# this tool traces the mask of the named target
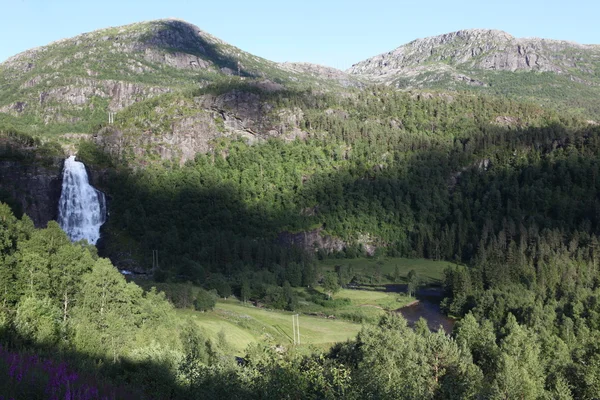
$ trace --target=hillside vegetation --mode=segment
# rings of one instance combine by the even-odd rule
[[[419,40],[364,66],[362,72],[375,75],[389,61],[390,72],[375,86],[323,68],[298,64],[278,65],[240,51],[186,23],[169,19],[90,33],[18,55],[0,66],[0,152],[4,169],[50,164],[72,150],[87,164],[93,184],[107,194],[110,214],[97,249],[84,243],[71,243],[55,222],[37,230],[12,191],[0,192],[0,208],[0,389],[12,397],[44,398],[34,385],[22,385],[20,376],[38,382],[54,382],[57,369],[43,366],[61,364],[60,397],[72,388],[87,390],[76,373],[105,385],[98,391],[117,397],[122,384],[128,389],[120,398],[490,399],[595,399],[600,391],[600,301],[600,126],[589,120],[596,111],[596,47],[546,41],[521,41],[496,31],[469,32]],[[415,295],[420,284],[437,285],[444,298],[439,307],[458,321],[451,333],[431,332],[423,319],[411,327],[394,310],[413,301],[413,297],[391,291],[404,286]],[[301,332],[315,348],[290,346],[291,314],[301,313]],[[460,92],[435,76],[445,70],[453,81],[463,68],[470,71],[462,81],[484,84]],[[114,267],[139,273],[129,283]],[[395,73],[411,69],[411,76],[398,79]],[[428,80],[411,81],[422,72]],[[397,90],[417,84],[419,90]],[[108,111],[117,113],[109,124]]]
[[[33,134],[87,134],[96,132],[98,125],[108,122],[108,112],[117,112],[139,101],[186,88],[198,88],[221,79],[234,76],[255,81],[261,86],[274,90],[284,87],[293,88],[311,85],[328,89],[358,84],[358,80],[341,72],[332,79],[318,73],[287,65],[281,65],[250,54],[224,42],[184,21],[167,19],[139,23],[95,31],[59,41],[15,55],[0,65],[0,125],[12,126],[21,131]]]
[[[585,45],[564,41],[535,38],[514,38],[508,33],[496,30],[472,29],[454,32],[438,36],[414,40],[391,51],[357,63],[348,70],[350,74],[402,89],[426,89],[463,90],[529,101],[595,119],[600,118],[600,111],[596,100],[600,94],[600,45]]]

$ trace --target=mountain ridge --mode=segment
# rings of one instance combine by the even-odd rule
[[[265,76],[267,72],[258,68],[267,66],[283,72],[302,73],[298,68],[290,68],[291,65],[313,65],[313,76],[316,69],[334,70],[339,74],[344,75],[343,71],[334,68],[305,63],[278,63],[244,51],[202,30],[198,26],[177,18],[162,19],[139,22],[126,25],[106,28],[83,33],[73,37],[60,39],[45,45],[26,50],[10,57],[0,64],[0,69],[26,73],[36,67],[32,61],[37,61],[46,53],[51,53],[59,47],[74,47],[77,52],[81,46],[99,45],[103,42],[112,42],[110,46],[103,46],[100,50],[106,50],[112,54],[126,51],[132,53],[129,57],[134,58],[141,53],[145,62],[164,64],[181,69],[209,69],[213,66],[225,75],[237,75],[250,77]],[[93,49],[86,54],[74,53],[79,58],[99,52]],[[171,54],[172,58],[165,54],[156,54],[160,51]],[[50,67],[60,66],[64,63],[54,64]]]
[[[600,45],[574,45],[569,42],[543,39],[517,39],[504,31],[488,29],[463,30],[416,40],[390,51],[358,63],[347,71],[308,63],[277,63],[246,52],[202,30],[198,26],[176,18],[167,18],[102,29],[59,40],[15,55],[0,64],[0,125],[11,126],[28,133],[93,133],[107,121],[107,114],[124,110],[136,103],[170,93],[191,90],[237,80],[239,84],[251,90],[276,91],[286,90],[301,91],[309,88],[341,94],[350,87],[362,88],[370,83],[390,85],[403,90],[474,91],[571,110],[598,121],[600,107],[596,100],[600,95]],[[234,95],[233,105],[239,105],[239,93]],[[241,104],[252,100],[245,94]],[[235,121],[232,113],[226,121]],[[212,109],[214,105],[208,105],[205,111]]]
[[[581,114],[598,117],[600,110],[595,100],[600,94],[600,45],[584,44],[561,40],[537,38],[517,38],[501,30],[487,29],[469,29],[414,40],[389,51],[354,64],[347,72],[373,82],[389,85],[406,90],[417,89],[474,90],[488,94],[500,95],[516,99],[557,106],[563,109],[577,109]]]
[[[350,76],[341,71],[333,73],[316,67],[291,67],[250,54],[203,31],[195,25],[179,19],[169,18],[92,31],[19,53],[0,64],[0,125],[12,126],[24,132],[71,133],[90,133],[107,120],[108,112],[119,112],[136,103],[172,92],[191,91],[217,83],[238,80],[257,90],[271,91],[312,86],[321,90],[358,85],[358,79]]]
[[[451,65],[468,63],[472,61],[472,66],[484,68],[515,71],[521,69],[531,69],[545,71],[563,72],[566,63],[559,59],[553,64],[546,54],[549,50],[555,52],[571,48],[600,52],[600,45],[582,44],[560,40],[537,38],[517,38],[504,31],[491,29],[468,29],[414,40],[393,50],[370,58],[355,64],[347,71],[354,74],[364,74],[369,75],[370,71],[380,69],[383,75],[388,70],[394,67],[400,69],[413,66],[428,61],[444,61]],[[492,64],[487,56],[492,55],[496,57],[498,52],[506,52],[511,51],[522,57],[508,59],[508,63],[496,62]],[[477,60],[479,56],[483,56],[483,60]],[[592,72],[583,68],[583,72]],[[442,46],[453,46],[447,49]]]

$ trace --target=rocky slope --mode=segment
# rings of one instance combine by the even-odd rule
[[[312,70],[310,74],[297,68],[289,68],[245,52],[220,40],[184,21],[169,19],[139,23],[101,30],[58,41],[43,47],[32,49],[17,55],[0,64],[0,124],[11,125],[30,133],[90,133],[99,125],[108,122],[108,112],[119,112],[135,103],[167,93],[200,88],[225,79],[239,79],[260,82],[268,90],[309,86],[323,88],[354,85],[356,79],[339,71],[340,78],[331,79],[330,74]]]
[[[45,166],[11,160],[0,160],[0,189],[8,196],[7,200],[11,200],[20,206],[20,209],[32,219],[36,227],[45,227],[50,220],[56,220],[58,211],[57,207],[61,192],[62,178],[62,160],[58,159],[51,165]]]
[[[280,107],[266,99],[263,90],[271,90],[276,92],[282,89],[272,82],[260,81],[255,84],[265,86],[255,94],[252,90],[257,85],[250,84],[243,89],[226,89],[217,93],[204,93],[194,96],[186,96],[179,94],[164,96],[137,104],[122,113],[114,124],[103,127],[92,135],[92,139],[104,150],[118,158],[127,158],[130,163],[140,161],[144,163],[157,158],[164,160],[177,160],[181,163],[193,159],[197,153],[205,153],[212,148],[215,140],[221,137],[241,138],[250,143],[275,137],[290,140],[307,137],[308,133],[299,128],[303,111],[296,107]]]
[[[347,72],[353,75],[405,89],[424,88],[475,90],[555,104],[566,107],[580,107],[590,115],[600,113],[595,100],[600,93],[600,45],[584,45],[571,42],[534,38],[516,38],[505,32],[497,30],[472,29],[459,31],[438,36],[415,40],[396,49],[355,64]]]

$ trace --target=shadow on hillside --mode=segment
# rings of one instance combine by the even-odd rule
[[[527,229],[561,228],[565,234],[578,230],[597,233],[600,226],[598,155],[600,136],[598,131],[582,131],[575,135],[549,127],[524,131],[502,131],[493,137],[475,137],[452,149],[427,149],[412,152],[406,163],[380,168],[362,167],[357,163],[354,171],[337,171],[315,174],[304,183],[298,194],[308,204],[316,202],[319,207],[315,215],[308,215],[293,207],[271,201],[248,203],[237,186],[222,181],[219,175],[205,176],[199,173],[203,165],[198,164],[159,173],[121,171],[107,176],[104,184],[112,188],[111,232],[121,234],[110,240],[132,240],[147,252],[146,265],[150,265],[151,249],[159,249],[162,263],[174,271],[178,278],[202,281],[209,273],[216,272],[231,275],[255,265],[253,273],[259,277],[260,269],[269,268],[278,273],[274,265],[284,269],[302,257],[304,253],[277,244],[276,235],[291,226],[307,229],[316,223],[323,224],[332,232],[343,232],[344,226],[355,231],[370,229],[401,238],[388,250],[399,255],[452,259],[456,256],[467,260],[475,254],[475,246],[483,235],[517,234],[521,224]],[[74,366],[128,387],[143,387],[148,398],[184,398],[170,367],[159,363],[123,363],[112,366],[112,362],[65,350],[59,357]],[[42,356],[56,357],[56,350],[30,344],[21,337],[9,334],[4,341],[12,349],[31,347]],[[515,156],[522,153],[524,158],[535,147],[545,154],[556,150],[557,158],[522,160]],[[470,163],[457,169],[452,156],[467,151]],[[482,166],[480,157],[488,157],[491,165]],[[516,225],[514,232],[510,220]]]
[[[593,150],[600,148],[599,132],[587,130],[572,134],[557,126],[521,130],[497,129],[492,133],[477,135],[465,140],[457,139],[453,148],[435,148],[412,151],[406,162],[373,168],[358,160],[352,169],[313,174],[303,183],[293,205],[286,204],[273,185],[265,187],[267,200],[247,202],[239,186],[201,173],[203,166],[197,162],[158,175],[141,171],[135,173],[123,172],[112,176],[104,184],[113,198],[109,230],[134,240],[144,249],[145,265],[150,266],[152,249],[159,249],[162,265],[168,266],[181,278],[201,282],[210,272],[220,272],[230,276],[253,265],[255,269],[282,267],[302,259],[301,251],[277,244],[277,233],[288,230],[299,232],[321,226],[334,233],[369,232],[387,242],[389,255],[459,261],[469,261],[475,254],[482,235],[492,236],[503,232],[516,237],[520,230],[561,228],[567,233],[584,227],[589,232],[599,232],[600,216],[596,211],[598,183],[592,169],[597,168],[597,155]],[[536,159],[533,149],[545,154],[553,152],[561,159]],[[577,147],[581,155],[589,153],[594,157],[563,156]],[[226,164],[225,155],[215,155],[212,162]],[[313,207],[312,216],[302,211],[303,207]],[[248,168],[254,167],[252,160],[248,160]],[[468,160],[460,166],[458,159]]]
[[[237,76],[238,70],[241,77],[255,77],[255,74],[251,73],[242,65],[238,63],[238,59],[231,55],[217,44],[203,38],[199,32],[194,29],[194,26],[183,21],[173,20],[160,21],[161,28],[146,41],[151,44],[168,51],[182,51],[213,62],[220,69],[228,68],[231,74],[235,73]]]
[[[50,398],[50,393],[57,395],[61,394],[70,399],[96,398],[141,399],[153,400],[164,399],[185,399],[185,390],[180,384],[169,366],[156,362],[134,362],[123,360],[114,363],[110,360],[66,349],[58,349],[54,347],[32,342],[20,336],[11,329],[5,330],[0,329],[0,380],[4,380],[0,387],[0,391],[4,383],[12,386],[10,390],[17,392],[17,398]]]

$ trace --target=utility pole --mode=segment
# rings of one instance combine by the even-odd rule
[[[300,340],[299,319],[299,314],[294,314],[296,315],[292,315],[292,319],[293,337],[293,341],[294,345],[300,345]]]
[[[153,250],[152,256],[153,254],[152,267],[153,271],[157,269],[158,269],[158,250]]]
[[[301,344],[300,339],[299,319],[299,314],[296,314],[296,319],[297,337],[298,345],[300,345]]]

